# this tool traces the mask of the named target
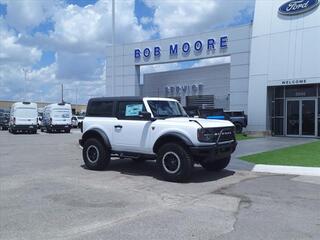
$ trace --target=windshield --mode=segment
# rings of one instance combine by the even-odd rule
[[[56,118],[70,118],[70,110],[68,109],[53,109],[53,117]]]
[[[37,110],[35,108],[25,107],[18,107],[15,112],[15,116],[19,118],[37,118]]]
[[[148,101],[148,105],[149,105],[154,117],[179,117],[186,117],[188,116],[182,107],[178,102],[172,101],[165,101],[151,100],[153,101]]]

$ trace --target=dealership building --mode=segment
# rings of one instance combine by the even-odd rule
[[[254,18],[251,24],[234,27],[223,28],[215,31],[185,36],[115,46],[114,50],[108,48],[107,63],[107,96],[149,96],[172,97],[179,99],[184,106],[214,107],[229,110],[243,110],[248,116],[248,131],[284,136],[301,136],[320,137],[320,9],[318,0],[256,0]],[[163,72],[157,72],[146,74],[142,73],[142,66],[200,60],[211,58],[223,58],[228,60],[220,64],[195,67]],[[114,61],[111,57],[114,52]]]

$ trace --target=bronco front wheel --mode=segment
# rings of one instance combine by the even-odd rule
[[[168,143],[161,146],[159,150],[157,156],[157,165],[161,171],[162,175],[166,180],[176,182],[180,182],[187,181],[191,177],[193,168],[193,160],[192,156],[186,148],[180,144],[176,143]]]
[[[200,162],[201,166],[207,170],[210,171],[220,171],[227,167],[228,163],[229,164],[231,156],[230,158],[230,156],[228,157],[214,161],[204,162]]]

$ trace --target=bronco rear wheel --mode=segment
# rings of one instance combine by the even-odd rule
[[[162,175],[166,180],[176,182],[180,182],[187,181],[191,177],[193,168],[193,160],[192,156],[186,148],[180,144],[176,143],[167,143],[160,147],[157,156],[157,165],[161,171]]]
[[[82,151],[83,157],[84,162],[86,166],[86,167],[92,170],[104,170],[108,165],[110,161],[110,153],[104,145],[98,140],[94,138],[89,138],[91,139],[86,140],[83,147],[83,153]]]

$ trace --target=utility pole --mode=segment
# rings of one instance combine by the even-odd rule
[[[63,88],[63,84],[61,84],[61,102],[64,103],[64,93],[62,92],[64,92]]]
[[[24,68],[22,68],[22,70],[24,73],[24,91],[23,96],[25,102],[26,100],[26,93],[27,79],[27,73],[29,72],[28,69]]]
[[[77,106],[78,94],[78,87],[76,87],[76,96],[75,103]]]

